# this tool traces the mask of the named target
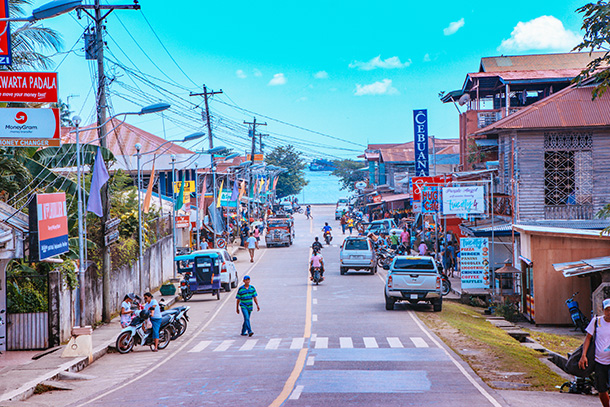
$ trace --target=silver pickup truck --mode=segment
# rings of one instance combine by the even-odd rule
[[[435,262],[433,258],[428,256],[396,256],[390,266],[384,266],[384,269],[389,271],[386,278],[385,293],[385,298],[386,310],[393,310],[395,302],[402,301],[407,301],[412,304],[416,304],[421,301],[426,301],[431,303],[435,312],[442,311],[441,278]]]

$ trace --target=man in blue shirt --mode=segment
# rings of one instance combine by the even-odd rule
[[[236,297],[236,311],[238,315],[241,310],[244,320],[241,333],[242,336],[252,336],[253,333],[250,322],[250,316],[253,310],[253,303],[256,303],[257,311],[261,311],[257,299],[257,293],[255,287],[250,285],[250,278],[247,274],[243,279],[244,284],[238,289]]]

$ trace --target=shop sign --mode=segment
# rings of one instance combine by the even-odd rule
[[[421,201],[421,191],[424,186],[435,186],[444,185],[451,180],[450,176],[438,175],[439,176],[419,177],[412,177],[410,181],[411,183],[412,199],[416,201]]]
[[[480,214],[485,213],[484,186],[474,186],[472,187],[446,187],[442,188],[442,206],[444,214]]]
[[[0,108],[0,146],[21,147],[37,147],[60,146],[60,118],[59,109],[51,108]]]
[[[17,102],[26,103],[30,102],[37,103],[58,103],[58,78],[56,72],[29,72],[7,71],[0,71],[0,102]]]
[[[489,243],[488,238],[460,238],[460,260],[461,286],[463,290],[472,289],[487,289],[490,287],[489,264]]]
[[[176,221],[175,219],[176,224],[176,228],[188,228],[190,224],[190,217],[189,215],[186,215],[182,216],[176,216]]]
[[[414,124],[414,142],[415,164],[415,172],[417,176],[429,176],[429,162],[428,139],[428,126],[427,109],[413,110]]]
[[[35,233],[31,233],[32,238],[29,243],[33,244],[30,248],[33,252],[33,261],[39,261],[65,253],[69,251],[68,238],[68,231],[66,198],[65,193],[42,194],[37,194],[30,205],[30,209],[29,213],[30,219],[30,229]]]
[[[186,194],[195,192],[195,182],[194,180],[192,181],[185,181],[184,192]],[[181,186],[181,185],[183,181],[175,181],[174,184],[174,193],[179,194]]]
[[[422,194],[422,208],[421,212],[426,213],[435,213],[439,211],[439,193],[440,188],[436,186],[426,186],[422,188],[421,196]]]
[[[0,21],[0,65],[12,65],[11,38],[10,25],[8,21]],[[0,18],[9,18],[9,7],[8,0],[0,0]]]

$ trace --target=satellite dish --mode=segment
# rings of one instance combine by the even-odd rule
[[[461,106],[465,105],[467,103],[471,100],[470,95],[466,93],[459,98],[458,103]]]

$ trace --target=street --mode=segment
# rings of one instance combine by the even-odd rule
[[[421,305],[414,310],[405,305],[397,305],[394,311],[385,311],[383,298],[384,272],[380,267],[378,275],[351,271],[342,277],[339,273],[339,246],[343,238],[338,222],[333,221],[333,206],[314,207],[312,222],[300,214],[295,215],[297,241],[291,247],[265,249],[263,243],[255,256],[255,263],[251,265],[243,251],[237,264],[240,278],[247,273],[258,291],[261,310],[252,315],[253,337],[239,336],[242,317],[235,312],[235,290],[222,294],[220,301],[210,295],[196,294],[189,303],[191,322],[185,335],[170,344],[166,350],[154,354],[146,346],[126,355],[110,353],[83,371],[94,379],[73,382],[74,390],[49,392],[29,398],[26,405],[69,406],[168,405],[286,406],[403,405],[500,406],[495,394],[452,352],[417,319],[417,313],[432,312],[430,305]],[[334,227],[334,239],[330,247],[325,246],[322,252],[326,262],[325,281],[317,287],[310,284],[307,266],[310,245],[315,235],[319,235],[325,220]]]

